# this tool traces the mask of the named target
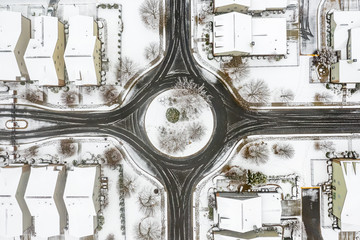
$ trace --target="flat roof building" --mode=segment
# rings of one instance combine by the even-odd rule
[[[24,195],[26,186],[28,181],[30,170],[30,166],[19,166],[15,167],[10,166],[6,167],[0,167],[0,239],[5,239],[9,238],[13,239],[22,235],[31,225],[31,216],[29,211],[24,200]]]
[[[76,85],[99,85],[100,81],[101,63],[101,44],[98,38],[98,28],[97,24],[92,17],[84,16],[73,16],[69,18],[69,35],[65,52],[65,57],[64,55],[69,80],[75,82]]]
[[[243,55],[285,55],[287,51],[286,40],[287,42],[286,29],[286,18],[254,18],[248,15],[235,12],[218,15],[214,17],[214,25],[213,40],[214,44],[213,51],[215,56],[230,55],[236,56]]]
[[[94,234],[94,232],[97,226],[97,214],[100,209],[99,195],[100,193],[100,166],[89,166],[85,167],[76,167],[72,170],[68,171],[67,180],[64,193],[64,200],[68,214],[68,231],[70,236],[78,238],[86,237]]]
[[[46,16],[38,16],[33,20],[34,28],[34,32],[33,37],[30,41],[25,54],[25,61],[28,71],[30,79],[39,81],[39,85],[46,86],[64,86],[64,69],[65,71],[64,54],[65,44],[64,25],[56,17]]]
[[[32,167],[30,176],[25,194],[25,200],[34,222],[34,230],[37,237],[46,238],[53,237],[62,234],[66,223],[66,212],[65,205],[63,201],[63,195],[65,183],[65,166],[61,165],[48,165],[50,166],[38,167]]]
[[[27,80],[28,74],[26,66],[24,62],[24,54],[30,38],[31,25],[30,20],[22,16],[20,12],[0,11],[0,76],[0,80],[11,81]]]
[[[231,11],[242,12],[247,11],[258,12],[274,10],[284,10],[287,6],[287,0],[214,0],[214,11],[217,12],[233,12]]]
[[[341,230],[350,232],[354,231],[360,231],[360,205],[358,204],[360,201],[360,191],[359,187],[360,183],[360,159],[353,160],[349,159],[332,159],[333,174],[333,178],[332,182],[333,190],[333,214],[338,220],[338,224]]]

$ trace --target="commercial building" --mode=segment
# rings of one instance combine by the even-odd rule
[[[213,52],[215,56],[230,55],[234,56],[247,55],[285,55],[287,51],[286,18],[254,18],[249,15],[235,12],[215,16],[214,21],[213,44],[214,42]]]
[[[281,197],[280,193],[271,192],[265,193],[235,193],[223,192],[216,194],[216,214],[214,215],[214,219],[220,231],[214,233],[215,239],[221,240],[224,239],[245,239],[261,237],[255,230],[261,229],[264,225],[271,225],[280,224],[281,214]],[[281,237],[271,232],[267,233],[267,232],[261,234],[264,237],[273,237],[273,239],[281,239]]]
[[[231,11],[240,12],[249,11],[254,12],[258,12],[276,10],[282,10],[286,9],[287,5],[287,0],[214,0],[214,11],[217,12],[233,12]]]
[[[25,201],[30,211],[30,213],[33,218],[34,230],[37,237],[44,238],[46,239],[52,237],[62,234],[66,223],[66,211],[63,196],[65,184],[65,166],[61,165],[51,165],[47,166],[32,167],[30,176],[25,194]]]
[[[67,180],[64,193],[64,200],[68,214],[68,232],[70,236],[77,238],[87,237],[93,235],[97,225],[97,213],[100,209],[99,195],[100,193],[100,166],[89,166],[85,167],[76,167],[68,172]]]
[[[0,168],[0,239],[12,239],[20,237],[31,225],[31,216],[29,211],[25,203],[24,198],[25,189],[28,181],[30,170],[30,166],[9,166]]]
[[[30,38],[31,25],[30,20],[22,16],[20,12],[0,11],[0,65],[1,69],[0,74],[0,80],[9,81],[14,81],[25,80],[28,78],[28,74],[26,66],[24,62],[24,54]]]
[[[34,33],[25,53],[25,61],[28,71],[30,79],[38,81],[39,85],[46,86],[64,86],[64,69],[65,71],[64,54],[65,44],[64,25],[56,17],[46,16],[39,16],[34,18],[33,25]]]
[[[342,231],[346,231],[351,232],[360,231],[360,207],[358,203],[360,202],[360,191],[359,187],[360,183],[360,160],[342,159],[332,159],[333,174],[332,187],[333,214],[338,220],[338,225]]]
[[[360,63],[359,59],[360,55],[360,11],[334,11],[331,15],[331,45],[334,50],[339,52],[340,57],[339,61],[331,66],[331,82],[338,83],[360,83]]]
[[[98,28],[97,24],[92,17],[84,16],[73,16],[69,18],[69,35],[65,52],[65,56],[64,56],[69,80],[75,82],[76,85],[99,85],[100,81],[101,63],[101,44],[98,38]]]

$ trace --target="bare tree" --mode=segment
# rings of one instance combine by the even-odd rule
[[[106,150],[105,150],[104,154],[108,165],[113,167],[116,168],[119,164],[122,159],[122,156],[118,149],[114,148],[110,148]]]
[[[145,50],[144,54],[146,59],[150,61],[154,60],[159,54],[159,47],[157,43],[155,42],[153,42],[149,44],[145,49]]]
[[[106,238],[106,240],[115,240],[115,238],[114,234],[109,234]]]
[[[272,145],[273,153],[279,156],[280,157],[289,159],[293,157],[295,152],[294,148],[289,144],[277,144],[279,143]]]
[[[160,17],[159,0],[145,0],[141,5],[139,10],[141,18],[146,27],[156,30],[159,26]]]
[[[337,61],[337,58],[335,52],[332,48],[328,47],[322,49],[321,50],[316,52],[316,54],[313,59],[313,64],[317,66],[317,65],[322,64],[328,66],[329,66]]]
[[[188,129],[189,135],[189,139],[193,141],[195,141],[199,140],[204,136],[205,132],[205,130],[203,125],[199,123],[193,123]]]
[[[287,103],[293,101],[294,99],[294,94],[292,90],[288,89],[284,90],[286,89],[282,89],[280,93],[280,101],[283,102]]]
[[[324,93],[316,93],[314,97],[314,101],[317,102],[330,102],[332,100],[332,96],[328,93],[326,92],[322,92]]]
[[[26,91],[25,98],[28,101],[34,103],[38,103],[42,102],[42,98],[41,96],[42,92],[41,91],[33,90],[34,89],[30,89]]]
[[[129,197],[131,194],[135,192],[136,187],[135,183],[136,179],[134,177],[127,175],[125,175],[123,179],[123,186],[122,190],[125,197]]]
[[[70,106],[76,104],[78,101],[78,93],[77,93],[74,91],[70,91],[66,92],[63,92],[61,98],[63,103],[67,105],[68,106]]]
[[[316,150],[320,150],[326,152],[334,152],[336,150],[335,147],[334,143],[331,141],[319,141],[321,142],[316,141],[314,144],[315,151]]]
[[[117,89],[115,87],[110,85],[111,86],[104,87],[106,88],[102,93],[102,98],[104,102],[109,103],[116,101],[119,94]]]
[[[243,88],[240,89],[240,92],[244,99],[252,103],[267,103],[269,99],[270,93],[269,94],[270,91],[268,87],[264,81],[260,79],[256,79],[258,80],[252,80],[248,83],[244,84]]]
[[[137,228],[137,238],[140,240],[157,240],[161,238],[161,230],[160,225],[151,218],[144,218],[139,224]]]
[[[242,78],[246,78],[248,76],[249,72],[248,62],[245,60],[244,60],[239,56],[234,56],[230,62],[224,64],[224,69],[226,73],[227,73],[236,80],[238,81],[242,79]]]
[[[60,145],[58,150],[60,154],[64,156],[65,157],[70,157],[74,155],[75,155],[77,149],[75,143],[72,139],[63,139],[60,141]]]
[[[243,150],[242,155],[245,159],[248,159],[253,161],[258,165],[266,163],[268,161],[268,157],[269,151],[267,145],[267,144],[262,141],[260,142],[250,143],[245,146]]]
[[[201,97],[207,102],[209,103],[211,98],[212,97],[208,95],[206,90],[204,84],[200,85],[194,82],[192,79],[190,80],[186,77],[179,77],[173,89],[182,90],[177,92],[181,95],[187,95],[185,94],[192,95],[197,95]]]
[[[137,70],[137,66],[130,58],[126,57],[125,57],[121,59],[120,77],[121,81],[125,82],[126,81],[130,78],[135,74]]]
[[[183,133],[175,130],[172,131],[165,128],[161,128],[160,131],[159,138],[160,148],[169,153],[176,153],[184,150],[186,146],[187,138]]]
[[[247,182],[246,181],[246,171],[238,166],[229,166],[229,168],[227,169],[223,169],[223,172],[227,178],[234,180],[237,180],[243,183]]]
[[[142,189],[144,190],[140,192],[138,196],[138,201],[140,205],[140,209],[148,216],[153,216],[159,205],[159,200],[157,195],[155,195],[155,193],[148,189]]]
[[[26,149],[25,151],[25,155],[27,158],[31,158],[37,156],[39,151],[39,146],[35,145],[31,146],[31,147]]]

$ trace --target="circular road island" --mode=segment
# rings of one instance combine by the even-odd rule
[[[204,94],[204,91],[197,91],[193,89],[179,89],[168,90],[160,94],[153,99],[148,108],[145,117],[145,130],[150,141],[155,148],[162,153],[172,157],[181,158],[195,154],[203,149],[211,139],[214,128],[214,116],[210,104],[209,97]]]

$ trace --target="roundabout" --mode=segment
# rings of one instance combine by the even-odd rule
[[[197,153],[206,147],[212,137],[214,130],[214,115],[209,101],[200,95],[185,88],[167,90],[161,93],[154,98],[149,105],[145,117],[145,130],[151,144],[161,153],[171,157],[180,158],[187,157]]]

